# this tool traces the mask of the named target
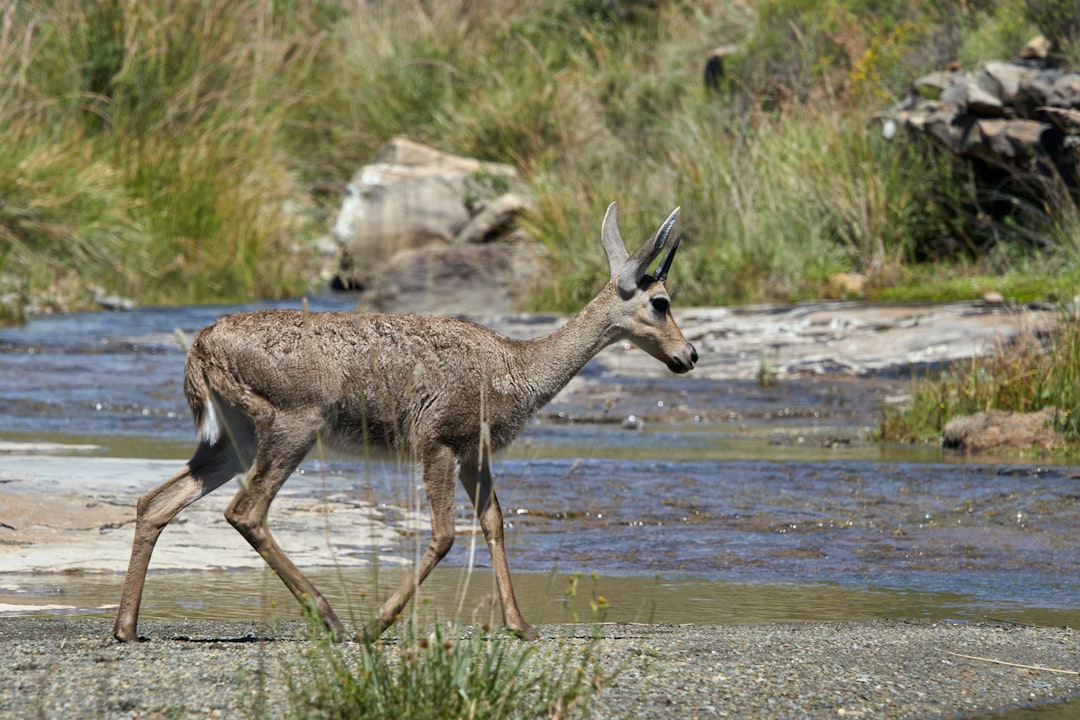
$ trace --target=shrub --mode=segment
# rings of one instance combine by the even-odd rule
[[[364,644],[350,649],[324,639],[303,651],[287,670],[291,701],[288,716],[299,718],[348,718],[352,720],[398,718],[405,720],[441,720],[445,718],[500,719],[570,717],[583,716],[592,693],[602,680],[588,645],[581,653],[564,647],[557,651],[567,657],[545,658],[543,650],[508,635],[475,634],[458,640],[449,639],[441,625],[434,625],[428,633],[413,624],[395,643]],[[454,626],[449,632],[460,633],[465,628]]]
[[[1053,330],[1044,336],[1034,332],[1023,335],[1010,344],[996,350],[991,356],[958,363],[928,377],[913,379],[911,404],[907,407],[886,409],[881,430],[882,438],[890,441],[939,443],[944,426],[950,418],[995,410],[1032,412],[1047,408],[1056,408],[1055,425],[1071,445],[1080,442],[1080,322],[1075,314],[1063,312]]]

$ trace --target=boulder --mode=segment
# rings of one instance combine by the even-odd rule
[[[1080,184],[1074,154],[1071,149],[1080,138],[1080,75],[1045,66],[1035,58],[1018,62],[988,61],[972,71],[954,70],[934,72],[916,80],[908,97],[892,110],[880,116],[886,139],[896,137],[896,128],[905,128],[911,135],[931,137],[955,156],[972,160],[977,173],[985,173],[986,177],[978,182],[1000,192],[1003,174],[1016,180],[1010,191],[1026,195],[1040,207],[1050,186],[1063,181],[1072,190]]]
[[[825,297],[832,299],[840,299],[855,298],[864,296],[868,279],[864,274],[845,272],[832,275],[826,280]]]
[[[527,205],[524,185],[513,167],[447,154],[399,136],[380,149],[374,162],[360,169],[349,184],[332,233],[342,249],[338,284],[348,289],[363,289],[386,270],[385,262],[400,251],[459,243],[492,242],[512,233],[512,217]]]
[[[975,452],[983,452],[996,450],[1037,448],[1044,450],[1052,450],[1064,447],[1064,439],[1052,428],[1056,410],[1048,408],[1037,412],[1026,413],[995,411],[954,418],[947,423],[943,432],[943,447]]]
[[[336,287],[366,291],[360,305],[374,311],[459,315],[488,315],[510,313],[532,285],[540,266],[540,251],[516,226],[515,220],[529,205],[523,182],[511,166],[447,154],[404,138],[395,138],[378,151],[375,162],[362,168],[350,183],[332,233],[342,251]]]
[[[479,244],[465,244],[401,250],[381,266],[379,276],[373,280],[361,303],[364,309],[379,312],[402,312],[437,315],[500,315],[510,313],[530,288],[539,271],[539,254],[532,243],[521,241]]]
[[[457,233],[453,240],[454,245],[462,245],[488,242],[503,235],[503,231],[511,228],[514,218],[521,212],[527,209],[527,201],[523,196],[513,192],[508,192],[487,202],[477,204],[478,210]]]

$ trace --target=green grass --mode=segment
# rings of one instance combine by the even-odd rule
[[[482,720],[586,717],[591,698],[615,677],[601,666],[596,644],[596,624],[604,620],[609,601],[597,592],[597,576],[593,574],[589,602],[593,634],[583,639],[523,641],[508,630],[433,619],[427,604],[414,602],[402,618],[379,639],[370,643],[335,643],[318,617],[309,614],[306,619],[310,640],[283,655],[281,678],[288,690],[284,716],[297,719],[322,718],[436,720],[459,718]],[[261,718],[267,710],[259,704],[266,693],[260,687],[271,680],[263,664],[242,688],[248,716]],[[565,596],[570,601],[577,599],[581,573],[570,576]]]
[[[937,302],[949,302],[983,297],[992,292],[1000,293],[1007,301],[1022,303],[1069,300],[1080,282],[1080,276],[1075,269],[1053,274],[1037,267],[1029,271],[1011,270],[995,275],[987,269],[973,266],[961,267],[922,266],[904,269],[901,279],[896,285],[880,288],[875,297],[885,301],[910,302],[930,301]]]
[[[0,292],[54,300],[64,306],[84,304],[95,286],[148,303],[227,301],[301,294],[313,284],[311,239],[325,232],[339,201],[334,192],[389,139],[402,133],[443,150],[516,165],[535,193],[536,210],[522,223],[546,249],[550,269],[528,304],[535,309],[576,310],[607,276],[596,238],[605,205],[619,199],[625,235],[644,239],[675,204],[683,206],[686,240],[670,284],[683,306],[819,298],[832,273],[855,270],[867,276],[870,297],[934,297],[940,287],[920,288],[926,264],[959,275],[1058,277],[1075,264],[1078,221],[1071,196],[987,226],[969,175],[930,149],[885,143],[871,118],[901,96],[912,78],[960,55],[968,62],[1002,54],[1038,18],[1019,0],[990,4],[910,2],[887,5],[861,0],[819,4],[794,1],[639,3],[623,15],[598,2],[346,3],[335,0],[240,0],[231,4],[53,0],[32,4],[0,1],[0,183]],[[700,74],[709,48],[734,44],[721,93],[706,92]]]
[[[303,263],[291,248],[297,236],[309,231],[304,215],[288,209],[310,205],[280,159],[276,139],[284,109],[277,104],[275,63],[268,57],[282,41],[259,18],[268,3],[198,4],[100,2],[89,4],[58,0],[31,8],[15,3],[0,4],[0,15],[15,28],[0,48],[6,76],[0,87],[0,116],[7,126],[0,168],[0,236],[8,246],[0,258],[0,274],[17,280],[23,294],[55,296],[77,305],[94,285],[150,303],[245,299],[298,294],[304,289]]]
[[[554,653],[506,634],[490,634],[487,628],[468,629],[463,626],[422,625],[412,624],[388,641],[349,647],[333,643],[324,637],[308,645],[289,662],[286,677],[290,701],[285,716],[295,718],[324,718],[430,720],[461,718],[485,720],[584,716],[591,695],[605,681],[588,642],[582,650],[561,645]]]
[[[912,401],[908,407],[886,409],[881,429],[881,438],[886,441],[940,443],[942,430],[950,418],[994,410],[1033,412],[1048,408],[1056,409],[1055,426],[1072,448],[1080,444],[1080,320],[1074,315],[1063,312],[1055,326],[1045,337],[1033,331],[1021,336],[1008,346],[999,348],[990,356],[957,363],[946,370],[912,380]]]

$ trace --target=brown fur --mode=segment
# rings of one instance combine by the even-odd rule
[[[243,471],[247,477],[225,514],[228,520],[266,560],[301,603],[309,606],[337,636],[344,636],[344,626],[322,596],[276,544],[265,523],[270,502],[318,439],[359,448],[365,443],[412,454],[421,463],[432,519],[432,540],[418,565],[363,633],[365,638],[374,638],[395,620],[418,586],[452,546],[454,480],[459,477],[475,507],[490,550],[506,624],[524,637],[536,637],[518,610],[502,545],[503,523],[490,472],[489,454],[510,444],[533,413],[552,398],[603,346],[628,338],[678,373],[691,370],[698,357],[670,315],[666,289],[645,271],[667,243],[677,210],[633,257],[628,257],[618,231],[613,203],[600,233],[612,270],[612,279],[592,302],[558,331],[534,341],[512,340],[479,325],[454,319],[416,316],[271,310],[226,316],[196,334],[187,359],[184,388],[201,438],[194,455],[181,471],[140,498],[131,559],[113,633],[118,640],[134,640],[140,600],[150,557],[160,532],[182,509]]]

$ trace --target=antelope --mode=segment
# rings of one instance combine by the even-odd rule
[[[317,616],[336,640],[347,638],[346,628],[320,592],[290,560],[270,532],[265,519],[275,495],[319,439],[344,447],[380,447],[413,454],[421,470],[431,518],[431,539],[419,561],[356,639],[372,641],[394,622],[417,589],[454,543],[454,497],[457,475],[470,498],[490,552],[505,625],[520,638],[539,637],[518,610],[505,554],[502,512],[494,491],[489,454],[510,445],[532,414],[549,401],[602,349],[620,340],[630,340],[677,374],[692,370],[699,356],[673,320],[665,280],[682,235],[676,237],[654,275],[646,271],[667,245],[680,211],[677,207],[633,256],[629,256],[617,224],[617,203],[610,204],[603,220],[600,238],[609,263],[611,281],[579,314],[548,336],[528,341],[511,339],[483,326],[457,319],[408,315],[268,310],[223,316],[195,335],[186,360],[183,387],[197,427],[198,446],[183,469],[138,499],[132,551],[112,635],[121,642],[138,640],[137,621],[147,568],[159,534],[181,510],[240,474],[246,476],[225,512],[228,522],[247,540],[299,601]]]

